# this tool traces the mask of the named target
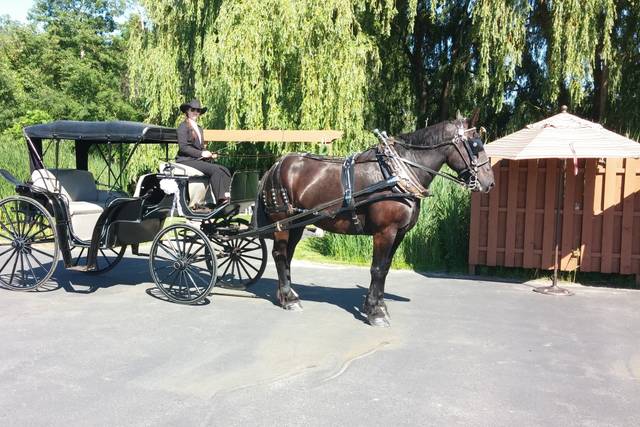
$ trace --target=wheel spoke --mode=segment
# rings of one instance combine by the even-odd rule
[[[174,248],[170,248],[163,243],[165,242],[159,241],[157,246],[163,248],[166,253],[173,258],[173,259],[175,262],[178,258],[178,254],[176,253]]]
[[[239,245],[238,250],[241,250],[245,248],[249,245],[253,243],[255,243],[255,238],[246,238],[246,242],[242,243],[244,244]],[[260,247],[260,245],[257,245],[257,247]]]
[[[47,270],[33,254],[29,254],[38,264],[43,270],[47,271]]]
[[[34,278],[34,280],[37,284],[38,280],[37,277],[34,270],[33,271],[33,267],[28,257],[28,256],[25,255],[26,260],[30,270]]]
[[[154,257],[156,259],[162,260],[164,261],[173,262],[174,260],[167,258],[157,254],[155,254]]]
[[[12,236],[8,239],[11,240],[13,240],[15,236],[15,232],[14,234],[11,230],[10,231],[7,227],[4,223],[5,222],[0,222],[0,228],[1,228]]]
[[[37,218],[33,218],[35,219],[30,223],[30,225],[28,229],[24,234],[25,237],[29,236],[30,233],[33,228],[38,222]]]
[[[257,272],[260,270],[250,263],[246,261],[241,258],[239,258],[240,263],[243,265],[243,269],[245,264],[246,265],[250,267]],[[250,275],[248,272],[247,274],[250,276]]]
[[[264,258],[260,257],[252,256],[253,255],[242,254],[243,259],[244,258],[247,258],[261,261]]]
[[[226,259],[218,264],[218,268],[221,268],[223,265],[228,263],[231,259],[231,257],[226,257]]]
[[[104,261],[106,264],[105,268],[109,267],[111,264],[111,263],[108,257],[102,249],[99,249],[99,251],[104,259]],[[96,262],[96,266],[99,270],[99,259],[97,256]]]
[[[184,274],[191,282],[196,289],[198,293],[200,293],[202,292],[200,288],[197,285],[191,276],[188,272],[189,271],[185,270]]]
[[[0,272],[2,272],[5,268],[9,262],[13,257],[16,253],[17,252],[13,247],[14,251],[11,255],[5,262],[1,268],[0,266]]]
[[[22,251],[19,252],[20,260],[20,268],[21,266],[20,274],[22,278],[22,283],[26,282],[25,277],[25,272],[24,259],[24,255]]]
[[[4,211],[8,222],[12,230],[12,234],[15,236],[18,236],[19,234],[16,230],[11,219],[11,217],[7,211],[5,204],[2,204],[1,206],[3,210]]]
[[[233,264],[232,262],[230,263],[228,263],[224,271],[221,276],[225,276],[229,269]],[[231,260],[231,258],[228,259]]]
[[[185,255],[189,254],[187,261],[188,261],[201,251],[202,249],[206,247],[206,244],[203,243],[195,252],[191,253],[186,253]]]
[[[193,271],[193,267],[189,266],[187,266],[187,269],[206,285],[208,285],[208,283],[205,279],[202,274],[198,274],[198,271]],[[205,270],[206,273],[211,273],[207,270]]]
[[[44,233],[50,229],[50,227],[46,226],[44,226],[44,227],[36,231],[33,235],[27,236],[25,237],[29,240],[34,241],[36,236],[37,236],[42,233]],[[51,236],[43,236],[42,239],[51,238],[53,237],[53,233]]]
[[[47,256],[51,258],[55,258],[55,255],[52,255],[36,248],[31,245],[31,250],[39,253],[43,255]]]
[[[79,265],[80,260],[86,248],[82,246],[79,254],[77,258],[76,257],[75,265]]]
[[[12,269],[11,275],[9,281],[10,285],[13,281],[14,275],[15,275],[15,271],[17,266],[18,260],[19,257],[17,255]]]
[[[180,250],[179,249],[179,243],[176,242],[177,248],[174,246],[174,240],[170,239],[166,240],[168,241],[170,245],[177,257],[183,256]],[[174,229],[174,233],[175,235],[175,231]]]

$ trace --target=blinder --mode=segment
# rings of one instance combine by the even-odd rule
[[[488,159],[484,162],[480,163],[479,158],[480,153],[484,148],[482,140],[479,136],[475,134],[476,128],[471,128],[464,130],[460,128],[458,133],[454,139],[453,144],[456,148],[466,166],[462,171],[458,172],[458,177],[464,182],[466,187],[471,190],[477,189],[479,184],[478,177],[479,168],[488,163]],[[459,142],[461,142],[468,156],[465,157],[459,147]],[[465,135],[470,132],[474,132],[474,136],[469,137]]]

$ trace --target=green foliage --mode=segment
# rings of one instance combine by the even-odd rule
[[[177,105],[194,94],[211,107],[211,112],[202,118],[205,126],[218,128],[318,129],[333,128],[345,130],[346,136],[334,149],[336,153],[350,152],[370,144],[372,140],[366,138],[370,82],[376,78],[380,68],[377,41],[387,35],[396,13],[393,1],[289,0],[196,2],[188,1],[178,3],[166,1],[143,1],[147,14],[144,31],[138,31],[130,40],[130,78],[133,96],[148,105],[149,120],[175,124]],[[317,145],[292,145],[268,147],[271,151],[315,150]]]
[[[5,132],[6,135],[14,139],[18,139],[22,138],[23,134],[23,128],[30,125],[48,122],[54,120],[53,119],[48,112],[40,110],[30,110],[27,111],[13,122],[12,126],[6,129]]]
[[[17,178],[24,181],[28,179],[29,175],[29,160],[26,147],[26,143],[23,138],[15,138],[9,135],[0,135],[0,169],[5,169]],[[0,178],[0,199],[15,194],[15,188],[4,179]]]
[[[0,132],[9,127],[18,127],[24,123],[30,123],[38,110],[51,119],[104,120],[120,119],[137,120],[142,119],[139,110],[128,99],[126,80],[126,52],[123,38],[115,19],[124,13],[124,1],[37,0],[29,14],[30,24],[21,24],[5,20],[0,22],[0,103],[3,107],[0,113]]]

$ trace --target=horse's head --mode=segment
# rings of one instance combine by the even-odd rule
[[[495,186],[494,177],[490,162],[483,145],[481,132],[478,131],[475,126],[476,116],[470,120],[459,117],[455,120],[445,123],[443,131],[443,135],[449,134],[451,143],[446,154],[446,162],[450,168],[454,170],[469,189],[473,191],[481,191],[488,192]]]

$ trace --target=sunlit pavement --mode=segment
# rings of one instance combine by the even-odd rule
[[[146,258],[128,256],[117,268],[101,277],[58,269],[54,276],[61,288],[48,292],[22,293],[0,290],[0,425],[86,426],[91,425],[319,425],[395,425],[560,426],[583,425],[638,426],[640,417],[640,291],[572,286],[573,297],[557,297],[534,294],[528,285],[432,277],[402,270],[389,273],[386,298],[391,316],[392,328],[376,329],[366,325],[358,309],[369,283],[368,268],[338,267],[293,261],[292,278],[303,301],[304,312],[287,312],[275,306],[275,270],[270,263],[263,278],[249,293],[220,289],[202,306],[181,306],[155,298]]]

